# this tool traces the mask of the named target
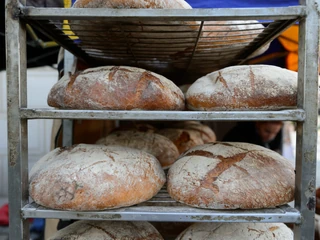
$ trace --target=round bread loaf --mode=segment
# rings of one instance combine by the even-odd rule
[[[270,208],[284,204],[293,200],[294,196],[295,176],[294,169],[290,161],[289,161],[276,152],[257,145],[246,143],[217,142],[215,143],[209,143],[194,147],[185,153],[173,164],[169,170],[167,180],[167,188],[170,195],[174,200],[196,207],[214,209],[243,209]]]
[[[104,67],[91,68],[70,76],[65,76],[56,83],[52,88],[48,97],[48,102],[49,106],[60,108],[75,109],[96,109],[119,110],[183,110],[185,106],[184,101],[184,96],[180,89],[171,81],[164,77],[155,73],[138,68],[121,66],[106,66]]]
[[[134,240],[163,240],[162,236],[159,233],[150,223],[146,222],[139,222],[105,221],[89,221],[77,221],[55,233],[49,240],[76,240],[113,240],[117,239]]]
[[[110,134],[105,137],[98,140],[96,144],[113,145],[119,145],[134,148],[145,151],[151,154],[156,157],[159,161],[163,169],[169,168],[175,161],[179,156],[179,152],[176,146],[171,140],[166,137],[159,134],[154,133],[150,132],[142,132],[135,130],[129,130],[125,131],[117,131]]]
[[[197,131],[200,133],[201,139],[202,139],[204,143],[213,142],[217,141],[216,140],[216,136],[212,129],[208,126],[199,122],[195,121],[184,121],[180,122],[177,122],[170,126],[174,128],[179,128],[192,130]]]
[[[237,240],[269,240],[293,240],[293,234],[292,230],[282,223],[195,223],[179,235],[176,240]]]
[[[117,208],[137,204],[152,198],[161,188],[165,182],[165,174],[158,161],[155,157],[143,151],[135,149],[119,146],[110,146],[98,145],[80,144],[65,148],[58,148],[50,152],[39,160],[31,169],[29,191],[31,196],[35,202],[43,206],[55,209],[76,210],[97,210]]]
[[[213,72],[197,80],[188,90],[186,94],[187,108],[193,110],[277,110],[289,108],[295,108],[297,103],[297,73],[283,68],[269,65],[245,65],[241,66],[228,67],[221,70]]]
[[[236,20],[232,21],[218,21],[208,22],[203,26],[203,30],[202,37],[199,42],[198,49],[199,51],[203,50],[207,50],[211,48],[230,48],[230,50],[234,49],[235,52],[247,46],[264,30],[264,26],[255,20]],[[250,57],[255,57],[264,53],[268,49],[270,44],[267,44],[261,48],[255,53]]]
[[[156,132],[170,139],[175,145],[177,147],[180,154],[183,153],[193,147],[204,143],[201,137],[201,135],[198,131],[187,129],[183,129],[168,128],[164,129],[161,129]]]

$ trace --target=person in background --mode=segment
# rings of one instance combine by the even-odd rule
[[[283,121],[258,121],[256,122],[240,122],[233,128],[224,136],[223,141],[236,142],[245,142],[254,144],[259,145],[264,147],[275,151],[281,154],[282,150],[282,132],[281,130],[283,126]]]

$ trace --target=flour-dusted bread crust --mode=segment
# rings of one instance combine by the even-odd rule
[[[235,20],[231,21],[216,21],[208,22],[203,26],[203,30],[202,37],[199,43],[199,50],[204,50],[210,48],[228,48],[238,50],[247,46],[264,30],[264,26],[255,20]],[[269,43],[261,48],[255,53],[250,57],[254,57],[263,54],[269,47]]]
[[[165,169],[169,168],[176,160],[179,156],[179,152],[177,148],[173,142],[168,138],[159,134],[154,133],[150,132],[142,132],[135,130],[128,130],[124,131],[117,131],[112,133],[105,137],[98,140],[96,144],[113,145],[119,145],[134,148],[145,151],[151,154],[156,157],[159,161],[164,170]]]
[[[178,149],[180,154],[183,153],[193,147],[204,143],[201,137],[201,134],[197,131],[188,129],[164,128],[166,129],[161,129],[156,132],[170,139],[175,145]]]
[[[171,81],[164,77],[155,73],[140,68],[121,66],[106,66],[104,67],[91,68],[70,76],[65,76],[56,83],[52,88],[48,96],[48,102],[49,106],[60,108],[75,109],[91,109],[122,110],[183,110],[185,106],[184,101],[184,96],[180,89]]]
[[[132,222],[120,221],[92,221],[85,220],[81,221],[77,221],[55,233],[49,240],[76,240],[113,240],[117,239],[126,240],[163,240],[162,236],[159,233],[150,223],[146,222],[140,222],[136,221]]]
[[[126,147],[82,144],[66,148],[58,148],[50,152],[39,160],[31,170],[30,175],[29,191],[31,196],[35,202],[43,206],[55,209],[76,210],[97,210],[117,208],[137,204],[152,198],[161,188],[165,182],[165,175],[158,160],[153,156],[143,151]]]
[[[251,239],[260,240],[293,240],[293,234],[292,230],[282,223],[195,223],[179,235],[175,240],[253,240]]]
[[[120,9],[141,8],[164,9],[191,9],[191,7],[186,1],[182,0],[77,0],[73,5],[74,8],[111,8]]]
[[[297,73],[293,71],[275,66],[267,65],[245,65],[241,66],[236,66],[228,67],[218,71],[213,72],[197,80],[188,90],[186,94],[187,108],[193,110],[277,110],[291,108],[295,108],[297,103]]]
[[[216,135],[212,129],[208,126],[199,122],[195,121],[181,121],[183,122],[178,122],[170,126],[174,128],[179,128],[192,130],[197,131],[200,133],[201,138],[203,141],[203,143],[214,142],[216,141]]]
[[[294,169],[291,163],[279,154],[271,150],[255,145],[247,143],[215,142],[194,147],[185,153],[173,164],[169,170],[167,181],[167,188],[171,197],[177,201],[196,207],[214,209],[243,209],[270,208],[285,204],[293,200],[294,196],[294,185],[295,176]]]

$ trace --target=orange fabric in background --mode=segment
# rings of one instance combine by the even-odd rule
[[[278,38],[278,39],[285,49],[289,52],[286,58],[286,68],[290,70],[297,71],[298,71],[298,43],[299,33],[299,29],[298,25],[293,25],[281,34]]]

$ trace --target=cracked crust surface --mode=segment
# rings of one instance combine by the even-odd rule
[[[185,99],[181,90],[170,80],[160,75],[140,68],[121,66],[103,66],[105,67],[90,68],[70,76],[63,76],[52,88],[48,96],[48,105],[54,107],[65,109],[122,110],[183,110],[185,107]]]
[[[162,236],[159,233],[150,223],[146,222],[136,222],[102,221],[87,221],[78,221],[62,229],[54,234],[49,240],[58,240],[62,239],[67,240],[75,240],[73,239],[82,240],[100,240],[102,239],[107,240],[123,239],[132,240],[163,240]]]
[[[270,239],[275,240],[293,240],[293,234],[292,230],[288,228],[285,224],[281,223],[195,223],[179,235],[175,240],[235,240],[233,239],[242,240],[254,239],[258,240],[260,239],[266,240]]]
[[[297,104],[297,73],[293,71],[270,65],[244,65],[242,66],[236,66],[228,67],[218,71],[213,72],[199,79],[191,85],[186,94],[187,108],[193,110],[278,110],[282,109],[295,108]]]
[[[165,175],[158,160],[153,156],[143,151],[131,148],[118,146],[91,145],[87,144],[80,144],[67,148],[58,148],[50,152],[39,160],[30,171],[29,188],[30,195],[35,202],[43,206],[55,209],[76,210],[96,210],[109,209],[133,205],[150,199],[159,191],[165,182]]]
[[[113,145],[117,145],[129,147],[139,149],[147,152],[151,154],[156,157],[159,161],[164,170],[165,169],[169,168],[176,160],[179,156],[179,152],[177,148],[172,141],[168,138],[159,134],[154,133],[150,132],[141,132],[137,130],[128,130],[124,131],[117,131],[110,134],[104,138],[99,139],[96,144]]]
[[[245,143],[218,142],[214,143],[210,143],[194,147],[181,156],[171,167],[168,174],[168,191],[171,197],[178,201],[195,207],[217,209],[242,209],[269,208],[284,204],[293,200],[294,194],[294,180],[295,178],[294,169],[291,163],[279,154],[271,150],[256,145]]]

